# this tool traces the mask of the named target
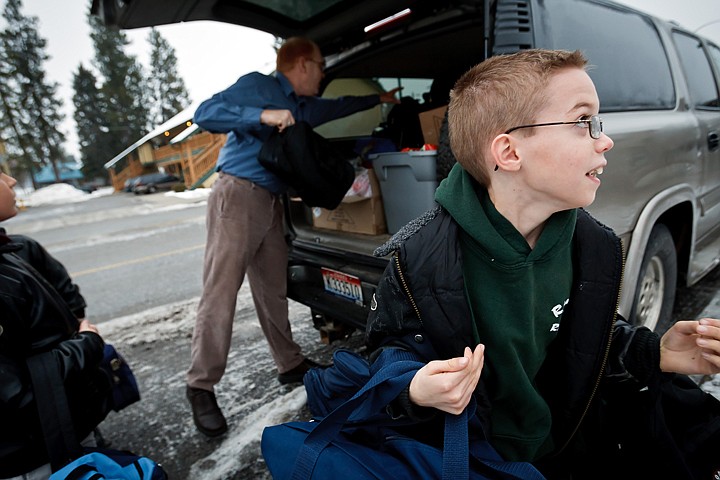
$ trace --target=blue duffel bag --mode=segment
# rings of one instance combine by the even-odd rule
[[[544,478],[530,463],[504,461],[484,437],[468,438],[468,423],[472,423],[473,432],[483,433],[475,414],[474,398],[461,415],[445,414],[445,435],[443,449],[437,448],[398,434],[390,425],[407,424],[408,420],[392,420],[384,408],[401,393],[424,363],[407,359],[407,352],[387,348],[372,366],[382,366],[371,373],[369,364],[362,357],[347,351],[334,357],[335,364],[327,370],[308,373],[304,381],[308,395],[308,403],[314,415],[327,409],[332,410],[318,422],[291,422],[264,428],[260,447],[267,466],[275,480],[337,479],[350,480],[414,478],[452,480],[461,479],[486,480],[492,479],[525,480],[540,480]],[[352,386],[353,377],[365,384]],[[345,396],[353,390],[357,390],[349,399]]]

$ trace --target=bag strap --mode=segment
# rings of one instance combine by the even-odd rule
[[[338,407],[322,420],[306,438],[296,460],[292,480],[310,479],[318,459],[322,452],[340,432],[347,421],[352,420],[353,414],[356,419],[367,418],[367,412],[373,413],[381,410],[395,398],[410,382],[418,369],[424,365],[420,362],[408,361],[402,361],[389,364],[381,369],[351,398]],[[376,388],[381,386],[385,388]]]
[[[27,357],[26,362],[33,387],[34,396],[45,444],[52,470],[55,471],[61,468],[71,460],[82,454],[82,450],[76,436],[63,381],[60,375],[58,362],[51,351]],[[59,306],[65,302],[55,288],[29,262],[17,255],[7,256],[14,263],[34,277],[46,291],[48,300],[61,314],[70,309]]]
[[[60,469],[71,460],[82,454],[81,448],[76,436],[63,382],[59,374],[57,361],[51,351],[26,358],[26,362],[31,378],[34,396],[44,440],[51,466],[53,471]]]
[[[12,263],[19,269],[23,269],[33,277],[44,289],[47,295],[46,300],[61,314],[69,321],[78,321],[73,314],[66,315],[71,310],[61,295],[56,289],[36,268],[23,258],[16,254],[11,255],[6,255],[5,258]]]
[[[466,407],[460,415],[445,414],[445,422],[442,473],[443,480],[462,479],[469,479],[469,454],[468,431],[468,410]]]

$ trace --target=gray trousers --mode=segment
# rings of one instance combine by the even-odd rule
[[[301,364],[303,360],[300,346],[294,342],[288,318],[287,285],[287,270],[288,248],[284,238],[283,209],[281,198],[251,182],[221,173],[212,188],[207,207],[207,240],[205,251],[202,294],[199,304],[191,348],[191,365],[187,374],[187,385],[212,391],[225,372],[230,346],[238,292],[247,273],[259,322],[268,343],[271,354],[279,372],[283,373]]]

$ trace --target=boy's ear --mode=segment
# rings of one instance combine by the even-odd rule
[[[493,141],[491,145],[491,156],[494,162],[494,169],[496,165],[500,169],[508,171],[515,171],[519,170],[521,163],[520,155],[517,149],[517,145],[513,138],[508,134],[499,134]]]

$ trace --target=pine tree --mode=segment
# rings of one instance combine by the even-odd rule
[[[74,118],[77,128],[79,144],[80,158],[83,165],[82,171],[86,178],[91,179],[100,177],[105,178],[107,173],[103,165],[111,158],[115,156],[118,152],[110,149],[112,133],[105,127],[106,122],[104,113],[101,106],[105,103],[94,73],[80,64],[73,76],[73,92]]]
[[[150,58],[151,72],[148,81],[150,100],[150,113],[151,123],[155,126],[159,125],[184,109],[190,104],[189,97],[183,79],[178,75],[177,60],[174,49],[156,29],[152,28],[148,36],[148,41],[151,47],[151,54]]]
[[[60,111],[63,102],[57,97],[57,83],[47,81],[43,65],[49,58],[45,51],[47,41],[38,35],[38,18],[33,16],[24,16],[21,12],[22,5],[21,0],[7,0],[2,16],[6,22],[6,28],[0,34],[0,59],[2,63],[0,74],[3,85],[0,89],[0,107],[2,111],[0,127],[10,152],[9,157],[20,162],[24,170],[30,172],[36,171],[40,166],[48,163],[53,166],[56,179],[59,180],[58,163],[63,161],[66,155],[62,146],[65,140],[63,133],[58,128],[64,119]]]
[[[24,126],[20,120],[20,112],[17,107],[20,103],[18,89],[13,88],[15,80],[13,76],[13,69],[7,57],[3,42],[0,36],[0,140],[4,143],[6,151],[6,159],[11,168],[12,175],[32,178],[33,165],[31,156],[25,156],[24,151],[30,151],[30,147],[25,143]]]
[[[147,94],[143,70],[136,58],[125,53],[125,48],[129,43],[125,34],[120,31],[106,28],[97,17],[88,15],[95,52],[94,63],[100,74],[100,109],[104,120],[103,127],[108,133],[106,148],[113,153],[106,158],[98,159],[103,164],[141,138],[149,129],[149,113],[147,107]]]

